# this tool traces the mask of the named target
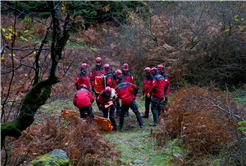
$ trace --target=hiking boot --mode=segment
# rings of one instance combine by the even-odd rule
[[[156,126],[156,123],[150,123],[149,126]]]
[[[118,130],[120,132],[124,131],[123,130],[123,128],[119,127]]]

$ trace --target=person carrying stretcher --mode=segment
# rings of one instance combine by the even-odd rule
[[[116,123],[114,119],[114,108],[116,104],[117,94],[116,96],[115,91],[114,89],[107,86],[105,89],[100,92],[98,98],[97,96],[97,100],[100,104],[101,109],[102,107],[103,117],[105,118],[109,118],[113,127],[113,131],[117,131],[117,127]]]

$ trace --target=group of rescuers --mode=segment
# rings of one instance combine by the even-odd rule
[[[74,105],[79,108],[80,112],[80,118],[85,118],[85,111],[90,117],[90,125],[94,118],[91,104],[94,102],[94,98],[90,91],[90,82],[92,87],[92,91],[95,93],[97,106],[98,106],[99,112],[102,112],[104,118],[109,118],[113,127],[113,131],[117,131],[117,126],[114,117],[114,112],[116,108],[116,114],[119,119],[119,123],[118,127],[121,128],[123,127],[124,117],[129,115],[129,106],[135,114],[138,122],[141,128],[144,128],[142,118],[149,118],[149,107],[151,102],[151,109],[153,116],[153,123],[149,124],[151,126],[156,126],[157,120],[161,112],[164,112],[160,105],[165,105],[168,101],[168,95],[170,88],[170,79],[164,70],[164,65],[158,65],[152,68],[148,67],[144,68],[145,75],[144,82],[144,86],[142,92],[142,97],[145,98],[145,114],[141,117],[138,110],[138,106],[135,100],[138,90],[137,86],[133,83],[134,81],[132,74],[128,70],[130,66],[126,63],[122,65],[122,70],[118,69],[115,72],[112,68],[108,63],[103,66],[101,57],[96,57],[96,66],[91,69],[90,76],[87,73],[88,64],[82,63],[80,68],[81,72],[77,75],[75,84],[77,90],[78,90],[74,96],[73,101]],[[109,100],[114,103],[108,109],[104,106],[109,104]],[[119,99],[121,99],[121,108],[120,106]]]

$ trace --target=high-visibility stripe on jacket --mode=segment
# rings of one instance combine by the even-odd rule
[[[95,86],[95,76],[99,76],[105,73],[105,69],[102,65],[100,66],[96,66],[91,69],[90,77],[91,85],[94,86]]]
[[[108,72],[110,73],[104,73],[104,76],[106,76],[106,85],[112,87],[110,88],[114,88],[113,82],[114,84],[113,80],[114,82],[114,80],[112,72]]]
[[[95,88],[95,91],[98,95],[107,85],[107,77],[105,75],[101,75],[99,76],[95,76],[95,86],[94,84]]]

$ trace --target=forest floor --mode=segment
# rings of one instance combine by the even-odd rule
[[[122,155],[117,158],[122,162],[122,165],[162,165],[178,165],[180,164],[175,164],[171,161],[174,155],[185,156],[188,152],[181,149],[181,144],[182,140],[178,139],[167,139],[168,141],[160,143],[158,140],[154,139],[151,135],[151,131],[157,131],[159,126],[149,126],[153,121],[152,113],[150,111],[149,119],[143,118],[144,128],[140,128],[135,115],[130,108],[129,110],[130,115],[124,118],[124,125],[122,130],[107,132],[103,132],[103,137],[108,140],[114,145],[115,149],[122,151]],[[51,115],[58,115],[55,117],[60,118],[60,111],[63,109],[77,110],[78,109],[72,105],[72,99],[61,99],[42,106],[41,111],[38,113],[36,115],[37,120],[47,114],[47,111]],[[138,105],[140,114],[144,116],[145,109],[144,102],[141,98],[137,98],[136,101]],[[95,102],[94,102],[92,106],[94,115],[103,116],[103,114],[99,112]],[[119,162],[114,161],[108,161],[108,159],[102,157],[102,160],[109,165],[119,165]],[[119,124],[119,119],[115,116],[116,124]]]

